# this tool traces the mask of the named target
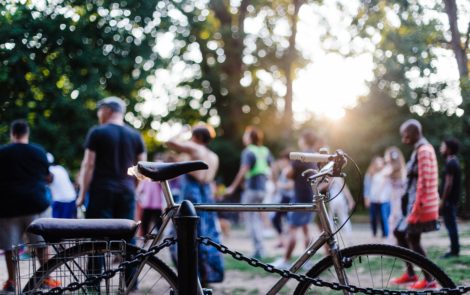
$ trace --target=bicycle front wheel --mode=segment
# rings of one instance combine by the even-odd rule
[[[123,248],[123,243],[93,242],[86,242],[75,245],[60,252],[48,260],[42,267],[35,271],[33,276],[28,281],[23,289],[23,294],[33,294],[38,291],[46,291],[52,287],[66,287],[73,283],[81,283],[91,276],[102,273],[107,270],[111,270],[118,267],[120,262],[126,259],[130,259],[142,249],[125,243],[125,251]],[[170,294],[172,290],[176,290],[177,278],[174,272],[166,264],[156,257],[149,257],[139,275],[135,284],[131,287],[129,283],[129,279],[136,270],[136,267],[130,268],[125,272],[118,273],[113,277],[108,279],[104,279],[92,286],[85,286],[73,292],[65,291],[64,294],[123,294],[129,292],[132,294]]]
[[[408,290],[410,283],[396,284],[393,279],[401,276],[407,271],[407,267],[412,266],[415,273],[422,281],[425,271],[436,282],[436,286],[432,289],[441,288],[454,288],[455,284],[438,266],[428,259],[423,256],[404,248],[395,246],[379,244],[367,244],[346,248],[341,250],[340,255],[345,274],[349,285],[353,285],[357,287],[378,289],[383,290],[404,291]],[[338,281],[332,257],[328,256],[323,259],[313,266],[306,275],[313,278],[317,278],[332,283],[338,283]],[[336,291],[325,288],[321,289],[306,282],[298,284],[294,294],[342,294],[344,291]]]

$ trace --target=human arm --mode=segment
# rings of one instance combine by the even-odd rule
[[[346,185],[345,184],[343,191],[344,194],[346,198],[348,205],[349,210],[351,211],[355,206],[355,202],[350,191],[348,186]]]
[[[227,195],[233,194],[237,188],[241,183],[244,178],[245,174],[250,170],[250,167],[248,165],[242,164],[240,167],[239,171],[238,171],[236,176],[231,184],[226,188],[225,193]]]
[[[440,207],[442,207],[447,199],[451,193],[454,181],[454,170],[452,165],[448,162],[446,165],[446,170],[445,172],[444,183],[441,198]]]
[[[366,174],[364,178],[364,204],[366,208],[369,208],[370,206],[370,192],[371,180],[371,176],[368,174]]]
[[[77,207],[83,205],[85,198],[86,193],[89,189],[95,166],[96,157],[96,153],[90,149],[86,149],[85,152],[84,157],[82,161],[80,170],[79,175],[79,193],[76,202]]]

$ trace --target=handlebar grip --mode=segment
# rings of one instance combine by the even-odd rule
[[[334,157],[333,155],[316,153],[309,153],[295,152],[291,152],[288,157],[292,160],[296,160],[304,162],[326,162],[330,161],[335,158]]]

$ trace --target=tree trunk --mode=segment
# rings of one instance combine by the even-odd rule
[[[466,51],[468,50],[468,32],[466,37],[467,41],[462,42],[461,35],[457,23],[457,6],[455,0],[444,0],[446,13],[448,17],[451,34],[451,46],[455,56],[459,72],[459,81],[460,91],[462,98],[462,104],[461,106],[464,111],[464,115],[462,118],[462,133],[461,142],[463,147],[462,152],[464,164],[464,170],[465,180],[464,184],[465,190],[465,195],[464,210],[466,217],[470,217],[470,84],[468,62]]]
[[[292,29],[291,34],[289,38],[289,46],[286,53],[284,67],[285,74],[286,80],[286,93],[284,101],[285,105],[284,104],[283,124],[288,127],[285,128],[286,132],[286,137],[290,137],[293,120],[293,111],[292,107],[293,99],[293,83],[295,67],[294,63],[296,59],[296,41],[297,29],[298,15],[300,8],[304,1],[302,0],[293,0],[294,10],[290,17],[290,25]]]

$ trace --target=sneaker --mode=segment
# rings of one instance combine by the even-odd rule
[[[459,257],[459,254],[457,253],[448,252],[443,255],[438,258],[442,259],[445,259]]]
[[[280,269],[289,269],[290,265],[284,258],[280,258],[274,261],[275,262],[269,263],[274,267]]]
[[[16,288],[16,285],[14,281],[12,280],[8,280],[4,283],[3,287],[3,291],[8,292],[15,292]]]
[[[429,281],[428,281],[425,279],[422,280],[417,282],[416,282],[408,287],[409,290],[422,290],[433,289],[437,288],[437,284],[435,280]]]
[[[61,282],[58,280],[57,280],[50,278],[46,278],[43,282],[42,286],[49,288],[53,288],[61,286]]]
[[[396,278],[392,278],[390,282],[393,284],[401,284],[414,283],[418,281],[418,276],[415,274],[411,276],[407,273],[405,273],[401,276]]]

